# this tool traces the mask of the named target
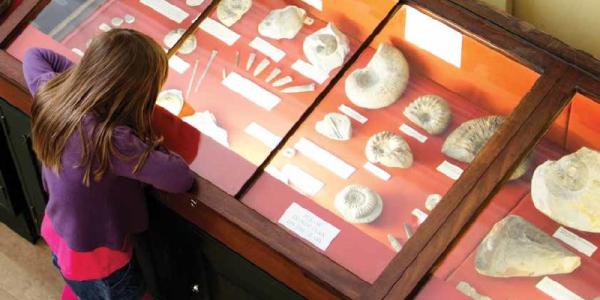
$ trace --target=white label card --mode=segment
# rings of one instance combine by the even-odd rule
[[[368,118],[359,113],[350,107],[343,104],[341,104],[338,108],[339,112],[340,111],[349,117],[353,119],[362,124],[365,124],[368,120]]]
[[[304,155],[311,159],[316,163],[329,170],[340,177],[344,179],[348,179],[356,170],[355,168],[331,153],[326,150],[315,144],[311,141],[305,138],[301,138],[300,141],[295,144],[294,148]]]
[[[190,15],[186,11],[164,0],[140,0],[140,4],[141,3],[148,6],[157,12],[170,19],[178,23],[180,23],[186,19]]]
[[[253,48],[262,53],[276,62],[279,62],[285,57],[286,53],[282,50],[274,46],[267,41],[259,37],[255,37],[250,43],[249,46]]]
[[[293,69],[301,74],[306,77],[322,85],[330,76],[324,72],[313,65],[299,58],[292,66],[292,70]]]
[[[242,96],[248,100],[265,109],[271,111],[281,100],[279,97],[273,94],[252,81],[245,78],[235,72],[230,72],[221,83],[234,92]]]
[[[579,296],[562,285],[546,276],[536,284],[536,288],[554,299],[559,300],[583,300],[583,298]]]
[[[271,149],[274,149],[278,145],[282,138],[274,134],[267,129],[254,122],[246,127],[244,131],[251,136],[259,140],[264,144]]]
[[[391,175],[384,170],[373,164],[369,162],[368,162],[362,167],[374,175],[382,180],[387,181],[391,178]]]
[[[425,143],[426,142],[428,138],[412,127],[406,124],[402,124],[399,129],[404,133],[409,136],[415,139],[421,143]]]
[[[181,74],[185,73],[190,66],[190,64],[185,61],[181,58],[176,55],[173,55],[169,60],[169,67],[173,68],[175,71]]]
[[[435,169],[450,178],[454,180],[456,180],[462,175],[463,171],[461,168],[445,160]]]
[[[587,256],[591,257],[597,249],[597,246],[565,228],[561,226],[554,232],[553,236],[557,239],[562,241]]]
[[[325,184],[300,168],[292,164],[287,164],[282,168],[281,172],[288,179],[288,183],[295,187],[302,193],[309,196],[314,197],[323,187]]]
[[[199,28],[206,32],[212,36],[220,40],[229,46],[232,46],[240,37],[240,35],[227,27],[211,18],[207,18],[200,24]]]
[[[286,184],[289,184],[289,178],[284,174],[277,168],[272,165],[268,165],[265,169],[265,171],[275,178],[282,182]]]
[[[316,215],[302,207],[296,203],[292,203],[284,213],[279,220],[280,224],[323,251],[325,251],[335,237],[339,234],[340,230],[334,226],[320,218]]]
[[[428,214],[417,208],[415,208],[414,210],[413,208],[412,215],[414,216],[418,219],[418,223],[421,224],[425,221],[428,216]]]

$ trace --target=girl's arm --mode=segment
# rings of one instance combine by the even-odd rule
[[[151,152],[141,169],[135,173],[132,172],[140,156],[148,146],[136,136],[130,128],[121,126],[114,129],[112,138],[113,146],[118,153],[112,155],[111,166],[111,170],[117,175],[134,179],[151,185],[158,189],[173,193],[180,193],[188,191],[191,188],[194,181],[192,172],[189,168],[188,164],[179,156],[166,150],[165,151],[155,150]],[[133,159],[128,159],[120,156],[133,157]]]
[[[23,61],[23,72],[30,92],[33,96],[39,87],[58,73],[60,73],[70,68],[74,64],[65,57],[52,51],[52,50],[40,48],[31,48],[26,51]]]

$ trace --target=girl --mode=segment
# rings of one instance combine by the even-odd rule
[[[156,98],[167,76],[168,60],[162,48],[146,35],[127,29],[115,29],[94,39],[79,64],[75,65],[62,56],[46,49],[33,48],[28,50],[23,63],[24,73],[30,92],[35,95],[32,110],[32,128],[33,148],[43,165],[42,179],[49,198],[40,232],[53,253],[54,262],[67,283],[63,295],[64,300],[73,292],[81,299],[140,299],[146,291],[140,273],[132,259],[133,234],[146,230],[148,222],[143,190],[144,183],[172,193],[184,192],[192,187],[193,178],[187,164],[177,155],[158,149],[160,139],[153,133],[150,122]]]

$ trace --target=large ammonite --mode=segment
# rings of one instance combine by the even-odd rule
[[[353,184],[346,187],[337,194],[335,198],[335,207],[342,215],[345,220],[351,223],[369,223],[378,218],[382,211],[383,207],[383,203],[379,194],[368,187],[358,184]]]
[[[410,148],[407,142],[400,136],[388,131],[383,131],[374,135],[369,139],[365,148],[365,154],[369,162],[374,163],[380,163],[385,166],[389,167],[406,168],[411,167],[413,160],[413,156]]]

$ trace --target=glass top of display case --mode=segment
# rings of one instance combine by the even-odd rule
[[[556,119],[546,134],[534,148],[529,156],[531,164],[530,169],[523,178],[526,185],[526,193],[519,195],[498,195],[488,203],[442,261],[438,265],[431,278],[421,291],[418,298],[427,299],[439,296],[444,290],[444,295],[465,295],[473,299],[597,299],[600,295],[600,288],[596,285],[600,279],[600,255],[597,248],[600,243],[600,177],[597,166],[600,162],[600,125],[597,121],[600,110],[600,101],[576,92],[570,103]],[[510,188],[510,181],[502,189]]]
[[[264,173],[242,199],[245,204],[287,229],[367,282],[374,282],[403,245],[418,231],[420,225],[439,202],[486,142],[538,79],[539,74],[498,52],[487,45],[407,5],[401,7],[323,100],[269,163]],[[527,183],[520,178],[527,169],[521,168],[508,188],[498,193],[510,197],[521,197],[527,193]]]

